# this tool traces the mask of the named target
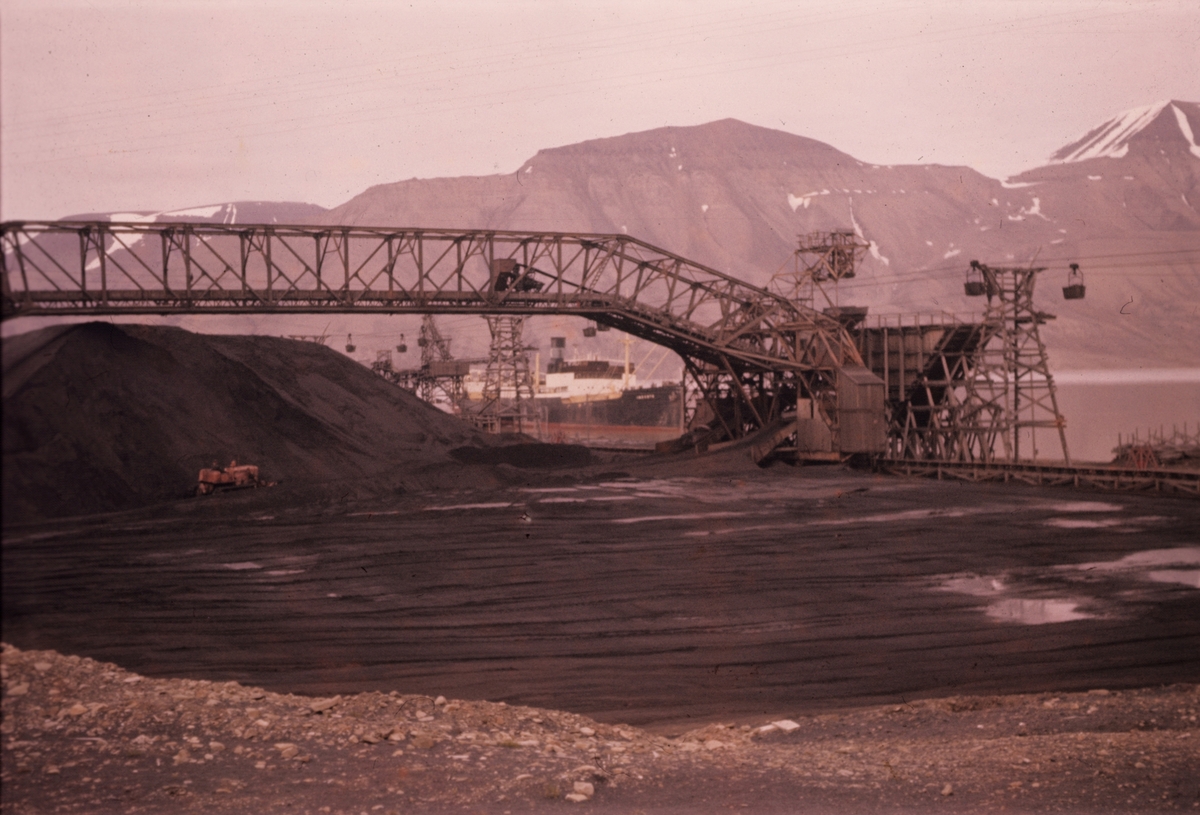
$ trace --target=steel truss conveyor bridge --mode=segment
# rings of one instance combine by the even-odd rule
[[[195,222],[56,221],[0,223],[3,287],[2,317],[143,314],[454,313],[458,314],[577,315],[670,348],[681,357],[699,393],[697,418],[712,429],[711,440],[742,437],[760,429],[782,444],[798,420],[821,423],[830,431],[835,452],[882,452],[886,441],[881,381],[868,371],[845,325],[819,311],[625,235],[331,226],[229,225]]]

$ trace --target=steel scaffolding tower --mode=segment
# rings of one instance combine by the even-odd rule
[[[968,416],[977,417],[970,424],[966,441],[974,457],[984,460],[997,460],[996,440],[1000,440],[1004,459],[1013,462],[1038,459],[1037,429],[1052,430],[1057,435],[1064,461],[1071,464],[1065,433],[1065,420],[1059,410],[1054,380],[1050,372],[1046,347],[1040,337],[1038,326],[1055,316],[1034,309],[1033,296],[1037,276],[1045,267],[991,267],[973,260],[970,270],[982,284],[989,303],[982,319],[992,335],[980,349],[974,363],[972,376],[968,378]],[[1028,444],[1026,455],[1022,450],[1023,442]],[[967,287],[973,282],[969,275]]]
[[[421,365],[419,373],[415,380],[415,391],[418,397],[431,404],[443,399],[456,409],[465,397],[464,378],[468,370],[468,362],[455,360],[450,351],[450,341],[441,334],[431,314],[424,314],[417,340],[421,355]]]
[[[981,462],[1017,462],[1044,459],[1047,451],[1039,448],[1039,431],[1055,430],[1065,463],[1070,464],[1064,419],[1058,408],[1056,391],[1038,326],[1054,316],[1034,309],[1034,287],[1040,267],[991,267],[973,261],[964,287],[968,296],[988,296],[988,306],[982,316],[964,320],[945,314],[896,319],[877,319],[856,329],[861,353],[868,367],[884,380],[887,389],[889,420],[889,457],[893,459]]]
[[[826,314],[838,308],[837,283],[841,280],[855,277],[857,263],[869,248],[869,244],[860,242],[852,230],[836,230],[828,232],[813,232],[798,237],[798,246],[794,253],[794,266],[792,271],[776,274],[773,279],[773,288],[793,300],[812,308],[822,308],[818,300],[823,300]]]
[[[523,330],[525,317],[503,316],[486,316],[491,340],[482,396],[482,405],[472,418],[477,425],[490,432],[515,432],[536,431],[537,417],[533,397],[533,383],[527,351],[523,343]]]

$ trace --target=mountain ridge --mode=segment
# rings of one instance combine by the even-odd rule
[[[496,175],[407,180],[375,185],[330,210],[312,207],[298,219],[308,224],[627,234],[763,287],[777,272],[790,268],[798,235],[850,228],[870,247],[856,278],[840,285],[840,303],[870,306],[872,312],[979,312],[984,304],[966,297],[961,284],[969,261],[1047,266],[1038,294],[1039,308],[1061,316],[1042,330],[1059,364],[1079,368],[1160,365],[1200,365],[1200,316],[1188,310],[1200,281],[1196,259],[1200,254],[1200,158],[1192,148],[1200,128],[1200,104],[1173,100],[1121,113],[1061,148],[1049,163],[1004,180],[990,178],[966,166],[871,164],[817,140],[730,119],[685,127],[674,126],[541,149],[514,172]],[[1081,263],[1089,287],[1086,300],[1063,302],[1055,291],[1070,262]]]
[[[1152,105],[1130,109],[1109,119],[1051,155],[1050,163],[1069,163],[1105,157],[1120,158],[1127,156],[1131,147],[1151,150],[1163,144],[1177,143],[1181,140],[1193,156],[1200,157],[1200,148],[1197,144],[1196,134],[1200,132],[1200,103],[1165,100]]]

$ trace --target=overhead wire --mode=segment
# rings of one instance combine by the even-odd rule
[[[1153,260],[1158,256],[1172,256],[1189,255],[1194,256],[1194,263],[1200,264],[1200,247],[1192,249],[1065,256],[1061,258],[1041,258],[1038,265],[1055,264],[1065,265],[1074,262],[1088,265],[1082,271],[1117,269],[1171,268],[1181,264],[1168,260]],[[945,280],[945,274],[965,271],[969,266],[969,261],[965,260],[961,263],[919,268],[910,271],[887,274],[886,283],[896,282],[903,283],[925,280],[930,281]],[[851,288],[872,287],[879,285],[879,280],[860,279],[856,276],[851,282],[839,282],[839,289]],[[1108,264],[1092,262],[1118,258],[1148,258],[1137,264],[1130,263]],[[1021,267],[1029,265],[1014,261],[1006,261],[1002,263],[989,263],[988,265],[1014,266]],[[1132,272],[1125,275],[1150,276],[1158,273],[1144,273]]]

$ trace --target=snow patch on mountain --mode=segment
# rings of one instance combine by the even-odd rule
[[[112,213],[109,217],[110,222],[133,223],[154,223],[161,213],[155,213],[147,215],[142,213]]]
[[[825,189],[818,192],[813,192],[807,193],[801,196],[796,196],[790,193],[787,196],[788,203],[794,213],[800,207],[808,208],[813,197],[820,195],[829,195],[829,189]]]
[[[225,205],[219,204],[216,205],[164,212],[158,214],[180,217],[210,218],[220,211]]]
[[[1200,146],[1197,145],[1191,126],[1184,112],[1176,105],[1172,104],[1171,107],[1181,132],[1187,141],[1189,146],[1189,152],[1200,158]]]
[[[133,213],[114,213],[109,216],[110,222],[133,223],[154,223],[160,213],[149,214]],[[111,235],[108,239],[105,251],[106,255],[111,255],[116,249],[123,248],[131,250],[135,246],[143,241],[144,236],[139,235],[131,239],[127,244],[117,236]],[[85,270],[90,271],[99,268],[101,264],[99,255],[91,259],[85,266]]]
[[[868,240],[868,248],[872,257],[885,265],[890,266],[890,259],[883,255],[880,251],[877,243],[873,240]],[[866,240],[864,233],[854,214],[852,199],[850,202],[850,217],[854,232],[859,239]]]
[[[1023,221],[1028,216],[1036,216],[1048,221],[1051,220],[1045,215],[1041,211],[1040,207],[1041,203],[1039,197],[1032,197],[1032,206],[1028,207],[1022,207],[1016,215],[1010,215],[1006,217],[1010,221]]]

